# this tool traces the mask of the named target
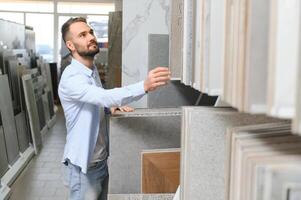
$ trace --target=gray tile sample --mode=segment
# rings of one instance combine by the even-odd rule
[[[25,115],[25,111],[23,111],[21,112],[15,116],[16,125],[18,137],[19,148],[21,153],[23,153],[29,146],[30,141],[29,140],[29,130],[26,121]]]
[[[180,81],[170,81],[169,84],[154,91],[148,93],[147,98],[147,107],[150,108],[178,107],[183,106],[194,105],[199,95],[199,92],[190,87],[180,83]],[[149,34],[149,41],[148,64],[148,69],[149,71],[153,69],[157,66],[169,66],[169,36],[165,34]]]
[[[170,45],[169,63],[170,69],[172,74],[171,75],[172,78],[180,79],[181,78],[183,57],[182,53],[183,43],[183,5],[184,0],[172,0],[171,3],[171,19],[170,40]]]
[[[121,114],[110,119],[110,146],[109,169],[110,174],[109,191],[110,194],[135,194],[141,192],[141,150],[169,148],[180,148],[181,109],[169,109],[138,109],[134,112]]]
[[[10,92],[9,88],[9,84],[7,75],[1,75],[0,78],[0,90],[2,95],[0,95],[0,110],[2,115],[2,119],[4,132],[5,139],[7,152],[9,164],[11,164],[11,165],[16,161],[19,156],[19,149],[18,144],[17,131],[14,117],[12,101]]]
[[[5,142],[3,128],[1,123],[0,128],[0,180],[1,178],[8,169],[8,162],[6,150],[6,146]],[[1,118],[1,114],[0,116]]]
[[[169,35],[167,34],[149,34],[148,40],[148,69],[149,71],[153,69],[158,66],[169,66]]]
[[[225,168],[226,158],[226,149],[225,145],[226,133],[227,128],[238,126],[264,123],[267,122],[272,122],[275,120],[262,115],[252,115],[239,113],[232,109],[220,108],[198,107],[184,107],[183,109],[181,147],[181,199],[197,200],[201,199],[214,200],[225,200],[225,184],[226,172]]]
[[[34,74],[27,74],[22,77],[25,99],[27,109],[27,113],[29,120],[31,136],[32,136],[33,144],[36,153],[38,153],[42,145],[42,139],[40,131],[41,130],[40,126],[40,122],[38,110],[36,102],[35,85],[37,81],[37,79]]]
[[[122,53],[122,14],[121,10],[116,12],[111,12],[109,13],[108,36],[109,43],[108,52],[108,77],[106,80],[106,84],[107,88],[111,88],[120,87],[121,85],[121,75]]]
[[[108,200],[173,200],[173,198],[174,194],[109,194],[108,196]]]
[[[173,107],[173,108],[177,107],[194,105],[197,101],[198,98],[200,94],[199,91],[196,90],[189,86],[183,85],[180,81],[176,80],[172,80],[167,85],[156,90],[148,93],[148,108],[162,108]]]

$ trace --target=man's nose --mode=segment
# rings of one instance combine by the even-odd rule
[[[94,34],[90,33],[88,34],[89,38],[88,36],[89,41],[94,40],[96,40],[96,38]]]

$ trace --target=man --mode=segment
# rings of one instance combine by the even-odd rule
[[[61,78],[59,88],[59,94],[66,120],[67,134],[63,160],[68,169],[68,183],[70,190],[70,199],[75,200],[88,200],[107,199],[108,175],[107,159],[108,155],[108,138],[105,120],[106,108],[110,108],[114,112],[118,106],[123,111],[133,111],[128,107],[120,107],[141,98],[146,93],[166,84],[170,79],[170,73],[168,69],[164,67],[158,67],[151,71],[145,80],[126,87],[107,90],[103,89],[96,68],[93,64],[93,58],[99,51],[96,39],[93,31],[89,26],[84,18],[70,18],[62,27],[62,37],[71,53],[72,59],[71,63],[64,71]]]

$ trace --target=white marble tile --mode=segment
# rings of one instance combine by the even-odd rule
[[[290,118],[294,116],[295,111],[294,107],[296,94],[296,79],[298,56],[298,43],[300,35],[299,31],[300,9],[300,0],[274,0],[276,1],[271,1],[273,9],[272,10],[270,25],[270,44],[269,49],[271,49],[269,60],[269,72],[268,105],[269,103],[268,113],[273,116],[286,118]]]
[[[143,0],[137,1],[127,0],[123,0],[123,34],[122,57],[122,86],[132,84],[145,79],[148,72],[148,36],[150,33],[157,34],[169,34],[170,18],[170,1],[160,0]],[[143,108],[147,107],[147,98],[145,97],[137,102],[130,105]]]

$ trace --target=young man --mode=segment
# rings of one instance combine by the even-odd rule
[[[158,67],[151,71],[145,80],[129,86],[107,90],[103,89],[99,77],[96,67],[93,64],[93,58],[99,51],[96,39],[93,31],[87,23],[85,18],[70,18],[62,27],[62,37],[67,47],[70,51],[72,55],[72,59],[71,63],[64,71],[61,78],[59,86],[59,95],[66,119],[67,134],[66,143],[64,151],[63,161],[68,168],[68,183],[70,190],[70,200],[88,200],[107,199],[108,175],[107,159],[108,155],[108,138],[105,120],[105,112],[110,108],[113,113],[117,106],[123,111],[133,111],[128,107],[120,107],[141,98],[146,93],[166,84],[170,79],[170,73],[168,69],[164,67]]]

